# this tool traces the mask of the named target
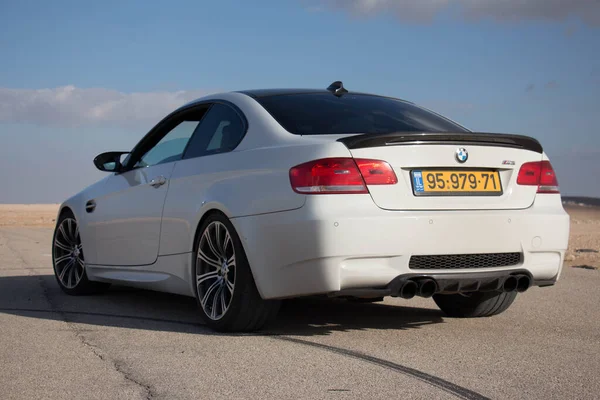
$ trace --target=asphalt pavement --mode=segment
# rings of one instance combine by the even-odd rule
[[[62,293],[53,278],[50,254],[51,228],[0,228],[0,399],[347,399],[434,398],[493,399],[522,398],[533,399],[600,398],[600,271],[565,267],[560,283],[551,288],[533,288],[520,296],[508,311],[496,317],[469,320],[446,318],[430,299],[390,299],[374,304],[355,304],[340,300],[314,299],[286,301],[275,324],[263,333],[236,335],[216,334],[202,326],[194,299],[115,286],[106,294],[75,298]]]

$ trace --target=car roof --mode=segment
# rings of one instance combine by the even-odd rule
[[[322,94],[331,93],[324,89],[318,89],[296,88],[298,89],[290,88],[275,88],[271,89],[264,89],[244,90],[237,92],[242,93],[254,98],[283,95],[300,94],[307,94],[320,93]]]
[[[323,94],[334,95],[330,89],[290,88],[270,88],[268,89],[263,89],[243,90],[212,94],[189,102],[180,107],[176,111],[201,103],[218,99],[223,95],[230,93],[236,93],[245,95],[255,99],[257,99],[274,96],[296,95],[307,94]],[[378,95],[369,93],[351,91],[346,93],[350,95],[360,95],[386,98],[400,101],[411,104],[415,104],[410,101],[389,96]],[[341,82],[334,82],[334,84],[339,83],[341,86]]]
[[[237,91],[237,93],[241,93],[254,98],[260,98],[264,97],[285,95],[306,94],[332,94],[330,90],[325,89],[291,88],[274,88],[272,89],[265,89],[245,90]],[[357,92],[351,91],[347,93],[350,95],[365,95],[369,96],[390,98],[392,99],[404,101],[410,103],[409,101],[395,98],[387,96],[383,96],[369,93]]]

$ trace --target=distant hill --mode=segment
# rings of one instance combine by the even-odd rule
[[[562,200],[563,204],[568,205],[591,206],[596,207],[600,207],[600,198],[588,197],[566,196],[562,196]]]

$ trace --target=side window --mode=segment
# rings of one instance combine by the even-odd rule
[[[186,146],[199,124],[199,119],[194,121],[186,119],[180,122],[161,139],[158,143],[145,153],[135,165],[134,168],[144,167],[166,163],[176,161],[181,159]]]
[[[214,104],[208,111],[198,127],[191,140],[185,155],[185,159],[207,155],[226,152],[233,150],[240,142],[244,134],[244,125],[240,117],[235,110],[228,106],[223,104]]]

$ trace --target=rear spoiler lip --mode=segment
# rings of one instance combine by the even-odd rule
[[[400,145],[411,145],[450,144],[463,145],[486,146],[507,147],[528,150],[538,153],[543,153],[543,149],[539,141],[531,137],[521,135],[477,132],[453,133],[432,133],[410,132],[397,132],[386,134],[361,134],[343,137],[337,140],[351,149]]]

